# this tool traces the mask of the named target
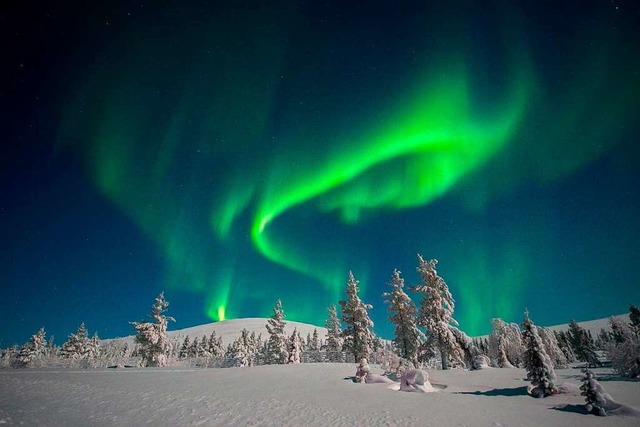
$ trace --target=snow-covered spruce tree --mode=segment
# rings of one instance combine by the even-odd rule
[[[274,307],[272,316],[268,321],[266,328],[269,334],[267,356],[267,363],[272,364],[286,364],[288,356],[287,345],[287,338],[284,331],[285,325],[284,318],[285,316],[282,307],[282,303],[280,299],[278,299]]]
[[[340,360],[339,354],[342,350],[343,346],[341,324],[340,326],[340,321],[337,316],[336,305],[331,305],[328,309],[329,318],[325,322],[325,326],[327,330],[326,339],[326,350],[329,356],[329,360],[333,362]]]
[[[527,379],[530,380],[532,387],[531,394],[535,397],[546,397],[558,392],[555,386],[556,377],[551,359],[545,350],[544,344],[538,333],[538,329],[530,319],[528,311],[525,310],[523,326],[523,341],[526,348],[523,359],[524,366],[527,371]]]
[[[321,344],[318,333],[317,328],[314,328],[313,334],[310,339],[308,343],[308,351],[315,352],[319,351],[321,347]]]
[[[404,280],[400,275],[399,270],[394,270],[389,286],[391,287],[391,292],[386,292],[381,295],[388,300],[384,301],[389,305],[390,320],[395,326],[395,336],[393,343],[396,350],[401,357],[409,361],[417,367],[420,345],[426,339],[416,324],[416,308],[414,303],[411,299],[404,291]]]
[[[344,339],[343,349],[354,356],[354,361],[359,362],[363,357],[368,360],[372,351],[374,335],[371,330],[373,323],[369,317],[367,310],[371,309],[372,305],[363,303],[358,296],[358,282],[350,270],[347,282],[346,289],[347,299],[339,301],[342,311],[342,321],[346,328],[341,332]]]
[[[300,359],[302,351],[301,347],[302,345],[300,335],[295,327],[293,332],[289,338],[288,343],[288,357],[287,364],[296,364],[300,363]]]
[[[180,348],[178,355],[179,358],[182,359],[189,357],[189,353],[191,346],[190,339],[189,335],[187,335],[184,340]]]
[[[96,331],[91,339],[87,343],[86,358],[91,360],[93,359],[97,359],[101,356],[101,352],[100,339]]]
[[[152,308],[152,314],[149,316],[154,320],[151,322],[130,322],[133,326],[137,333],[134,341],[139,345],[139,349],[143,364],[146,366],[154,366],[161,367],[166,366],[168,357],[172,349],[172,344],[167,335],[167,327],[169,321],[176,321],[173,317],[164,315],[169,305],[165,299],[163,291],[156,298]]]
[[[62,346],[60,352],[61,357],[67,359],[81,359],[86,358],[87,355],[89,342],[88,333],[84,323],[81,323],[76,332],[69,334],[67,341]]]
[[[250,365],[250,352],[246,344],[246,338],[245,340],[242,335],[230,344],[226,352],[226,357],[227,365],[233,367],[245,367]]]
[[[37,360],[43,357],[45,351],[46,343],[45,337],[46,333],[44,328],[41,328],[36,334],[32,335],[29,341],[22,346],[16,358],[17,366],[26,367],[31,366],[36,364]]]
[[[436,267],[438,261],[434,259],[426,261],[418,254],[419,265],[417,270],[421,278],[420,283],[412,289],[423,296],[417,315],[417,325],[425,328],[428,337],[423,347],[426,352],[436,349],[440,352],[443,371],[448,369],[450,360],[455,364],[463,363],[464,356],[456,339],[450,328],[450,325],[457,326],[457,322],[453,317],[455,306],[454,300],[445,281],[437,274]]]
[[[217,358],[224,356],[224,348],[222,340],[222,336],[217,336],[216,331],[213,331],[208,339],[208,351],[212,358]]]
[[[565,356],[563,352],[560,348],[556,336],[553,331],[547,328],[543,327],[539,327],[538,332],[543,343],[546,351],[550,358],[553,364],[553,368],[566,368],[568,364],[567,358]]]

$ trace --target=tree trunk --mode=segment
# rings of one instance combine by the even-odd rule
[[[442,348],[440,349],[441,353],[442,369],[444,370],[448,370],[448,355],[445,349]]]

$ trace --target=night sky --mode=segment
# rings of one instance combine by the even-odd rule
[[[323,324],[327,306],[342,298],[349,269],[360,280],[362,300],[375,305],[370,314],[381,336],[393,335],[382,296],[396,267],[409,285],[418,283],[416,253],[439,260],[439,270],[458,302],[454,316],[470,335],[489,333],[491,316],[519,322],[526,307],[537,324],[557,324],[627,312],[629,304],[640,301],[640,2],[630,1],[541,2],[389,2],[385,5],[314,1],[286,2],[88,2],[50,6],[19,2],[0,12],[3,59],[1,88],[2,142],[0,193],[0,347],[24,342],[43,325],[59,344],[83,322],[103,338],[133,334],[129,321],[145,318],[156,295],[165,290],[176,329],[233,317],[267,317],[280,297],[288,320]]]

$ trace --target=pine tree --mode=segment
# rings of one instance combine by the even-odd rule
[[[282,307],[282,303],[280,299],[278,299],[274,308],[272,317],[268,321],[266,328],[269,334],[268,347],[267,362],[271,364],[286,364],[288,356],[287,347],[287,339],[284,331],[285,325],[284,318],[285,316]]]
[[[170,304],[164,298],[163,292],[156,297],[155,302],[152,307],[152,313],[150,316],[154,322],[130,322],[134,327],[137,333],[135,340],[139,347],[143,362],[147,366],[156,366],[161,367],[167,365],[167,358],[170,354],[172,350],[172,344],[167,335],[167,327],[169,321],[175,321],[175,319],[164,314]]]
[[[528,311],[525,311],[525,315],[523,325],[523,340],[526,349],[524,355],[524,366],[527,371],[527,377],[533,387],[532,394],[535,397],[546,397],[558,392],[555,386],[556,377],[551,359],[545,350],[543,342],[538,333],[538,330],[529,317]]]
[[[287,364],[296,364],[300,363],[300,357],[302,352],[301,349],[301,339],[299,334],[295,327],[292,334],[289,338],[288,345],[288,357]]]
[[[191,344],[188,353],[189,357],[190,357],[194,358],[199,356],[198,349],[199,351],[199,340],[197,336]]]
[[[313,334],[310,338],[308,345],[308,350],[311,351],[316,352],[320,350],[321,346],[321,345],[317,329],[318,328],[314,328]]]
[[[95,331],[94,334],[87,344],[86,351],[86,359],[95,359],[99,358],[101,354],[100,341],[98,334]]]
[[[189,357],[189,351],[191,346],[190,339],[189,335],[187,335],[184,340],[182,345],[180,349],[178,357],[181,359],[185,359],[185,358]]]
[[[247,346],[247,337],[246,330],[243,330],[240,337],[230,344],[226,352],[227,354],[227,360],[230,366],[237,367],[245,367],[250,366],[250,352]]]
[[[392,340],[396,350],[400,356],[417,366],[420,345],[424,338],[424,336],[417,327],[416,322],[416,309],[415,305],[411,299],[404,291],[404,279],[401,279],[399,270],[394,270],[393,276],[389,285],[392,289],[391,292],[384,292],[382,296],[388,299],[384,302],[389,304],[390,321],[395,325],[395,338]]]
[[[84,323],[81,323],[76,332],[69,335],[67,341],[62,345],[60,353],[61,357],[74,360],[86,358],[88,350],[89,342],[88,333]]]
[[[564,331],[555,332],[556,337],[560,348],[565,356],[568,363],[572,363],[577,360],[569,340],[567,333]]]
[[[41,328],[38,332],[31,337],[29,341],[22,346],[16,360],[19,366],[26,367],[35,364],[36,361],[44,355],[46,344],[45,338],[46,334],[45,329]]]
[[[210,336],[208,340],[208,351],[211,356],[215,358],[222,357],[224,354],[224,349],[221,336],[217,337],[216,331],[213,331]]]
[[[452,316],[455,308],[454,300],[445,281],[437,274],[436,267],[438,261],[434,259],[427,262],[418,254],[419,265],[417,269],[422,281],[413,289],[423,296],[418,312],[416,324],[427,330],[428,337],[423,347],[426,352],[430,352],[436,349],[440,352],[443,371],[448,369],[450,357],[454,363],[462,363],[464,357],[454,335],[450,329],[450,325],[457,326],[458,324]]]
[[[588,366],[601,366],[595,350],[595,344],[593,340],[589,335],[586,330],[579,326],[575,320],[571,320],[569,324],[569,330],[567,333],[568,338],[575,355],[578,360],[587,362]]]
[[[346,288],[347,299],[339,302],[342,309],[342,318],[345,328],[342,332],[342,336],[344,340],[343,348],[354,356],[354,361],[358,362],[363,358],[369,359],[372,348],[374,335],[371,330],[373,323],[369,318],[367,310],[373,307],[369,304],[362,303],[358,295],[358,282],[350,270]]]
[[[341,360],[341,353],[343,345],[340,321],[337,316],[336,305],[332,305],[328,307],[329,318],[325,322],[325,326],[327,330],[326,338],[326,352],[327,350],[330,362],[336,362]]]

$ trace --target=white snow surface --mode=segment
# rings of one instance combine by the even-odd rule
[[[612,415],[605,418],[584,414],[584,399],[579,395],[580,373],[577,369],[558,370],[559,381],[567,393],[538,400],[528,395],[524,369],[506,369],[428,371],[436,393],[410,393],[393,390],[389,383],[369,384],[355,383],[350,379],[355,373],[355,364],[327,364],[271,365],[246,368],[194,369],[151,368],[76,370],[29,369],[0,371],[0,424],[39,426],[184,426],[188,425],[223,426],[257,425],[274,426],[362,426],[374,425],[429,426],[639,426],[640,417]],[[603,386],[617,401],[640,409],[640,382],[603,381]]]

